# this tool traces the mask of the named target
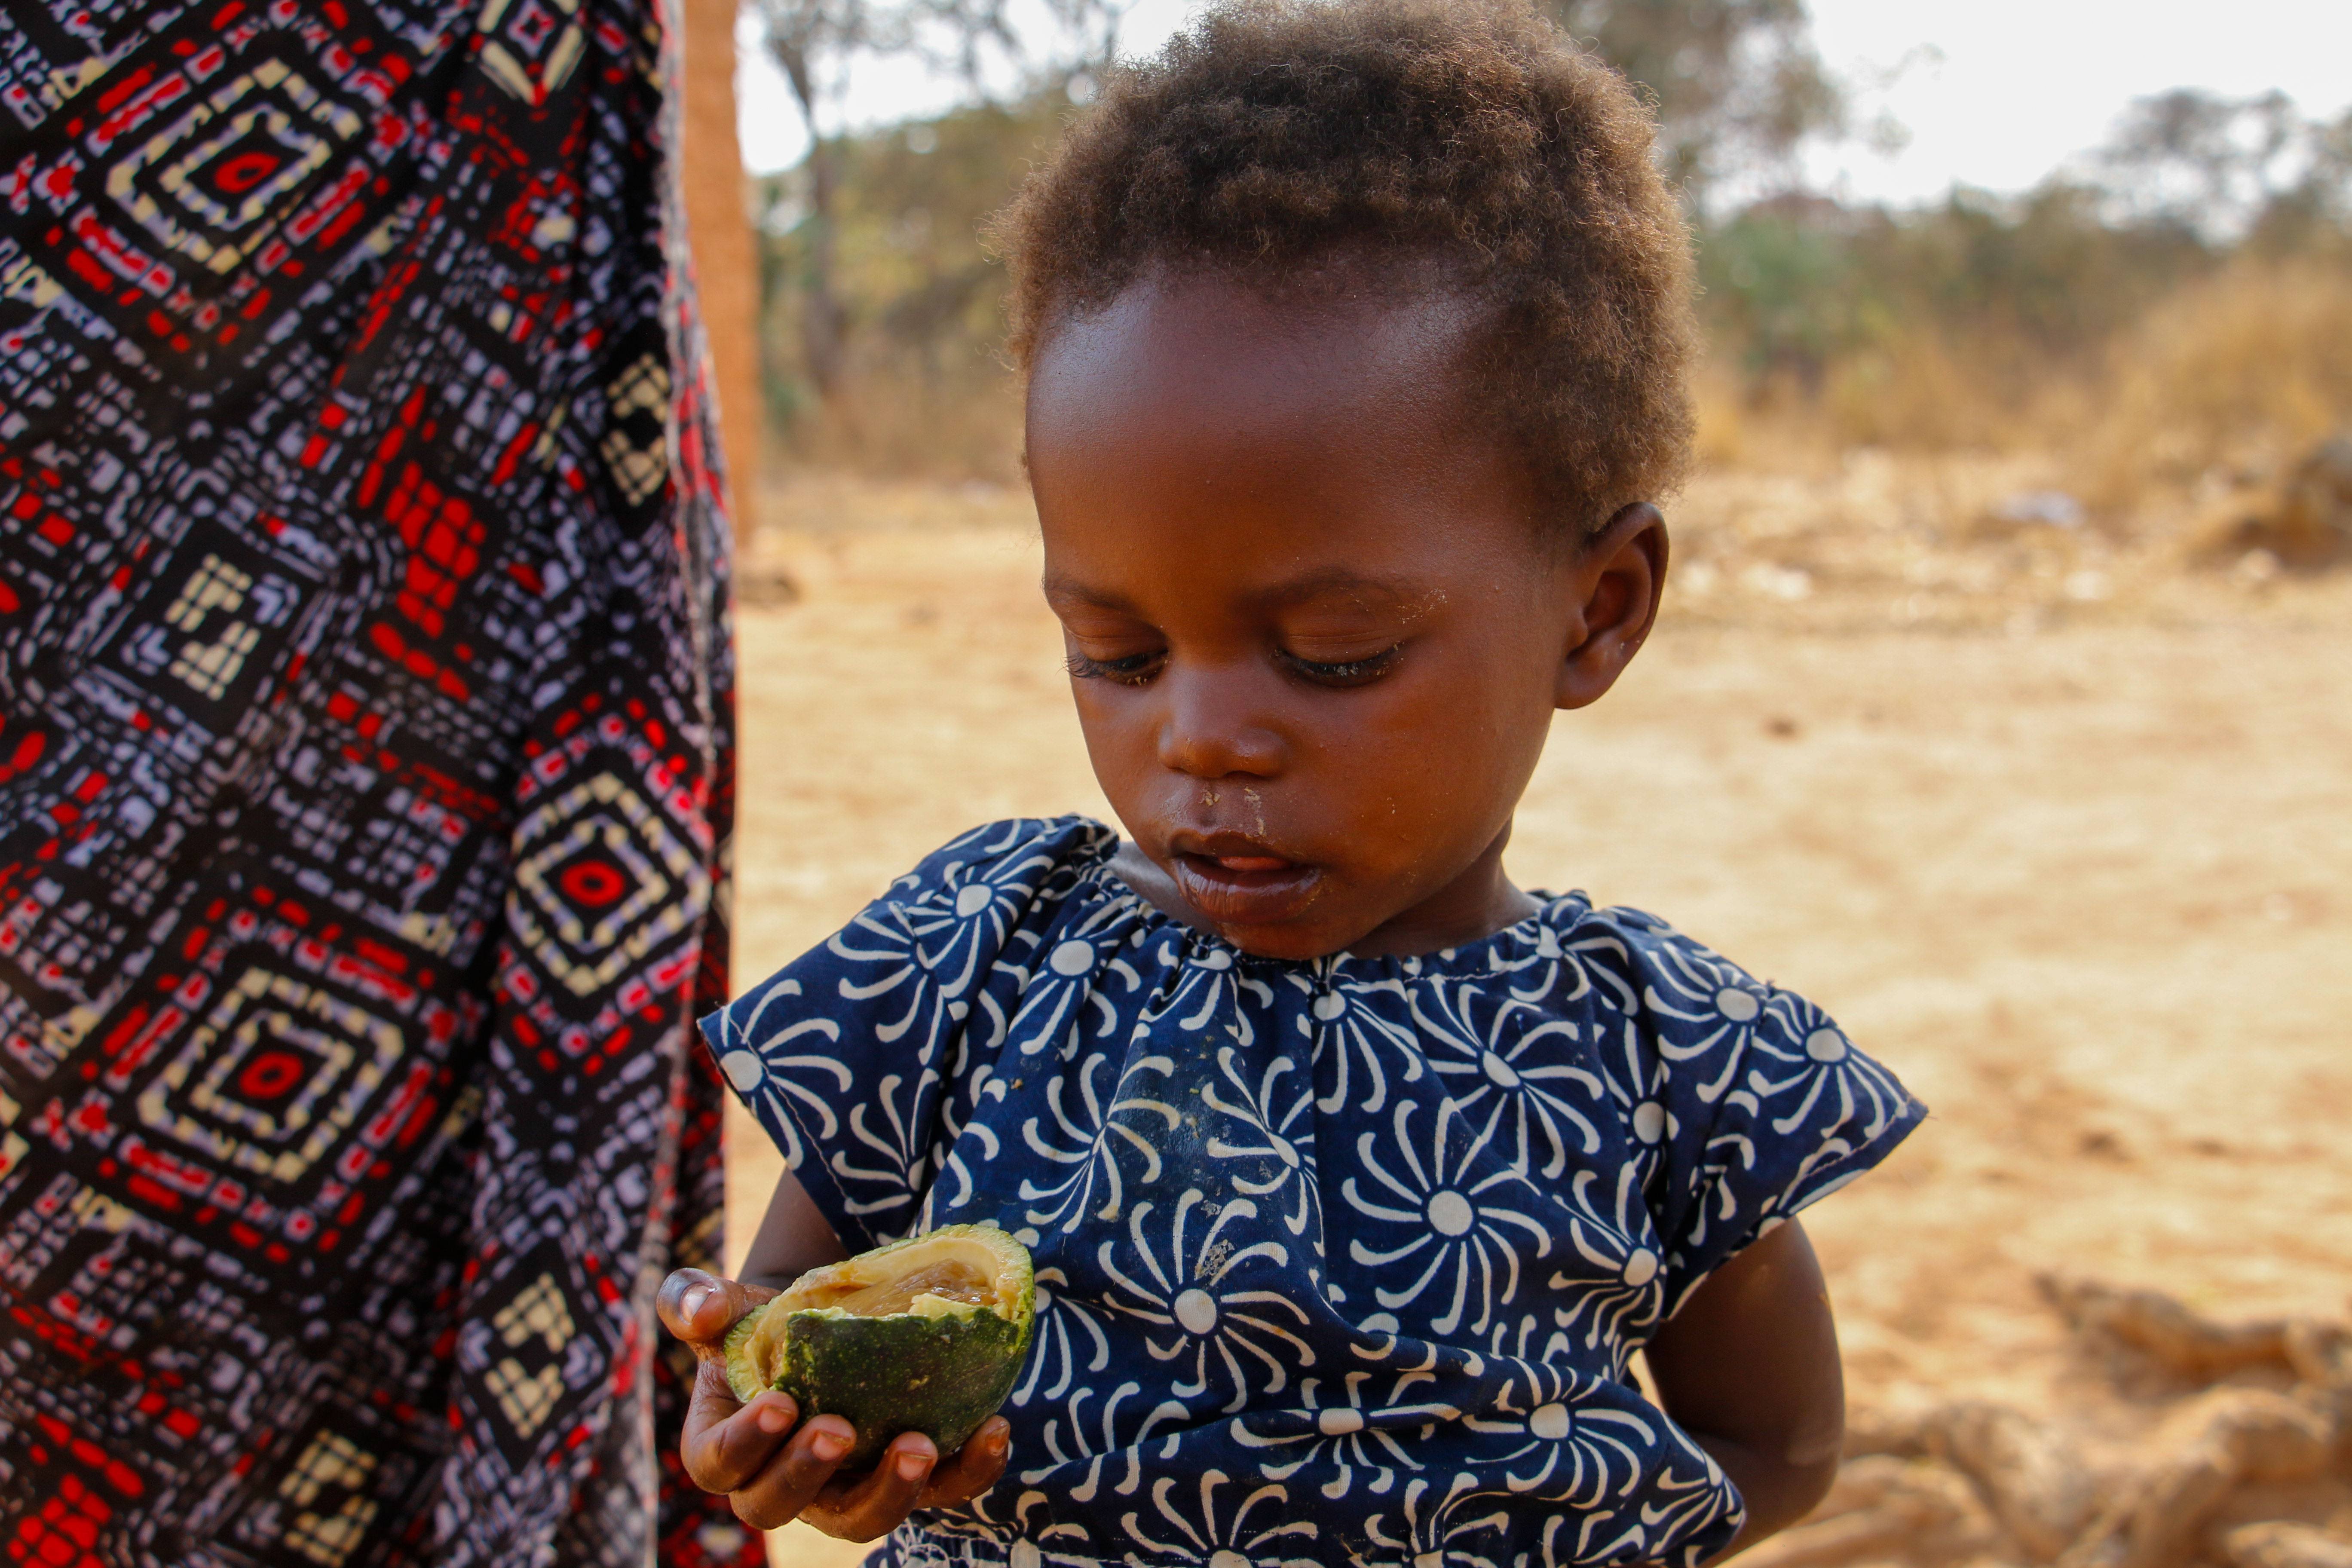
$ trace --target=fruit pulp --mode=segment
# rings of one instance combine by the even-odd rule
[[[945,1259],[898,1278],[868,1285],[824,1304],[857,1316],[878,1317],[908,1311],[916,1298],[927,1294],[970,1305],[994,1306],[997,1296],[993,1285],[970,1265],[958,1259]]]

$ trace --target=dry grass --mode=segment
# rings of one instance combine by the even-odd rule
[[[2308,261],[2273,266],[2247,262],[2176,294],[2148,317],[2112,354],[2104,383],[2111,389],[2094,423],[2079,431],[2084,458],[2077,467],[2087,499],[2113,514],[2126,515],[2202,484],[2268,484],[2321,437],[2352,423],[2352,270]]]
[[[1906,479],[1930,476],[1927,491],[1906,490],[1895,503],[1908,516],[1926,507],[1965,531],[1999,496],[1954,501],[1981,477],[2004,471],[2071,494],[2086,506],[2104,536],[2160,550],[2220,514],[2262,505],[2288,466],[2331,431],[2352,427],[2352,269],[2312,260],[2270,264],[2248,260],[2175,291],[2096,356],[2062,361],[2014,332],[1990,331],[1962,340],[1928,325],[1893,328],[1880,342],[1831,361],[1810,388],[1778,380],[1751,385],[1720,360],[1703,368],[1696,384],[1702,474],[1804,481],[1831,505],[1857,449],[1904,457]],[[1002,368],[977,360],[919,376],[896,361],[862,366],[848,395],[800,419],[782,445],[797,475],[781,503],[792,526],[824,530],[850,525],[824,513],[833,495],[902,493],[900,510],[937,512],[959,478],[974,480],[973,497],[1020,484],[1018,396]],[[1693,489],[1694,511],[1717,515],[1724,487],[1706,479]]]
[[[1832,359],[1811,391],[1777,381],[1750,386],[1719,363],[1703,372],[1698,384],[1701,458],[1717,469],[1816,470],[1858,447],[1918,455],[2039,456],[2045,472],[2085,501],[2111,531],[2130,532],[2212,502],[2217,491],[2263,486],[2330,432],[2352,426],[2352,269],[2312,260],[2272,264],[2248,260],[2176,290],[2098,354],[2076,363],[2047,354],[2013,333],[1992,331],[1960,341],[1929,325],[1895,328],[1881,343]]]
[[[814,405],[802,412],[774,442],[782,460],[796,470],[851,474],[882,484],[907,478],[948,482],[967,479],[1001,484],[1019,479],[1021,404],[1010,371],[975,356],[972,363],[951,366],[951,374],[920,374],[891,363],[854,367],[847,389],[830,405]]]

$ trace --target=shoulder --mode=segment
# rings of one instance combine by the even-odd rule
[[[1084,873],[1102,866],[1117,849],[1118,837],[1106,826],[1080,815],[1054,817],[1005,819],[979,826],[941,846],[893,882],[875,907],[941,909],[969,918],[993,905],[1068,898]]]
[[[1119,843],[1117,834],[1094,820],[1075,815],[1048,819],[1008,819],[976,828],[931,853],[825,946],[825,952],[841,960],[869,964],[909,959],[952,995],[985,981],[999,955],[1020,957],[1080,908],[1117,898],[1100,874]]]
[[[1822,1161],[1843,1162],[1874,1150],[1861,1163],[1874,1163],[1925,1115],[1925,1109],[1889,1069],[1857,1047],[1832,1017],[1806,997],[1763,980],[1655,917],[1633,909],[1591,910],[1561,942],[1605,980],[1628,1020],[1615,1046],[1613,1068],[1629,1082],[1643,1082],[1668,1126],[1704,1129],[1712,1140],[1737,1139],[1741,1163],[1761,1171],[1783,1158],[1797,1161],[1809,1181]]]
[[[1835,1083],[1833,1102],[1848,1110],[1862,1104],[1874,1131],[1915,1112],[1916,1101],[1886,1068],[1856,1048],[1834,1019],[1807,997],[1766,981],[1654,915],[1633,908],[1593,908],[1579,900],[1560,900],[1548,910],[1559,944],[1602,1010],[1622,1016],[1612,1037],[1603,1036],[1604,1058],[1613,1077],[1639,1083],[1671,1113],[1717,1122],[1727,1112],[1759,1113],[1774,1101],[1815,1111],[1822,1090]],[[1780,1113],[1775,1132],[1791,1132],[1797,1123]]]
[[[1655,1015],[1663,1021],[1701,1016],[1744,1024],[1759,1017],[1775,996],[1801,1005],[1801,999],[1782,992],[1653,913],[1629,907],[1594,907],[1579,893],[1551,901],[1543,917],[1561,948],[1585,968],[1625,1011]]]
[[[1051,941],[1053,933],[1113,899],[1098,871],[1118,840],[1101,824],[1076,816],[992,823],[958,837],[894,880],[845,926],[701,1022],[723,1075],[776,1143],[840,1237],[878,1241],[914,1216],[941,1153],[953,1142],[981,1074],[968,1038],[977,1019],[993,1030],[1003,1010],[986,994],[991,985]]]
[[[1069,905],[1102,889],[1096,872],[1117,847],[1117,834],[1087,816],[1001,820],[972,829],[928,855],[831,937],[753,986],[703,1026],[720,1049],[739,1041],[758,1045],[783,1027],[835,1034],[843,1008],[864,1012],[909,985],[960,995],[987,972],[998,952],[1060,919]]]
[[[873,961],[896,946],[936,953],[941,942],[1000,949],[1018,931],[1053,923],[1075,902],[1109,896],[1100,873],[1119,844],[1116,833],[1092,819],[1074,815],[1046,819],[1007,819],[975,828],[937,849],[891,883],[882,895],[818,951],[846,962]]]

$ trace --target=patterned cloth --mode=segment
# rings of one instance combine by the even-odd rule
[[[673,1259],[711,1260],[719,1206],[716,1085],[687,1047],[690,1014],[723,995],[724,933],[713,902],[729,818],[730,695],[721,519],[668,166],[667,21],[647,0],[16,0],[0,11],[0,1542],[24,1565],[651,1563],[757,1562],[757,1543],[705,1499],[657,1510],[656,1407],[676,1405],[675,1373],[656,1355],[650,1292]]]
[[[1649,916],[1565,897],[1486,941],[1421,958],[1260,960],[1171,920],[1132,894],[1108,868],[1117,837],[1092,821],[997,823],[941,848],[841,932],[704,1023],[722,1069],[853,1249],[938,1224],[994,1220],[1033,1248],[1039,1284],[1035,1348],[1010,1401],[1012,1470],[970,1515],[936,1514],[901,1529],[888,1560],[900,1563],[1697,1563],[1735,1531],[1742,1505],[1716,1464],[1633,1387],[1627,1361],[1706,1275],[1771,1226],[1878,1163],[1925,1110],[1809,1003],[1764,984]]]

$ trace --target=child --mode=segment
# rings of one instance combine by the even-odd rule
[[[849,1427],[767,1392],[740,1412],[708,1363],[683,1451],[689,1472],[763,1527],[797,1516],[856,1540],[895,1530],[886,1563],[1697,1563],[1802,1517],[1834,1474],[1843,1420],[1834,1331],[1814,1258],[1791,1215],[1885,1157],[1924,1111],[1820,1013],[1642,913],[1519,890],[1501,868],[1514,812],[1558,710],[1599,700],[1652,627],[1668,554],[1657,510],[1686,449],[1687,244],[1631,92],[1513,0],[1244,1],[1214,10],[1156,64],[1120,75],[1003,220],[1046,573],[1092,763],[1129,837],[1084,818],[994,823],[940,848],[840,932],[706,1024],[724,1072],[790,1159],[742,1284],[674,1275],[664,1312],[709,1361],[743,1308],[808,1267],[940,1224],[994,1221],[1034,1252],[1036,1342],[1005,1410],[950,1458],[905,1434],[866,1477],[834,1478]],[[1628,1368],[1645,1346],[1655,1403]]]

